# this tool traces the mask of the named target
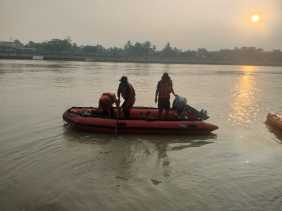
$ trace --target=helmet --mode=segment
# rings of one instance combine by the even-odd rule
[[[162,78],[163,80],[167,80],[170,79],[170,78],[167,72],[165,72],[164,74],[163,72]]]
[[[122,76],[120,80],[118,81],[123,82],[127,82],[128,80],[129,79],[125,76]]]

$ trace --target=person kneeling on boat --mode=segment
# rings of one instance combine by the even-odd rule
[[[113,118],[113,104],[116,104],[117,108],[119,106],[119,102],[116,97],[114,93],[103,93],[100,98],[99,101],[99,109],[103,111],[102,112],[104,116],[109,118]]]
[[[120,80],[120,82],[117,93],[118,98],[118,102],[120,102],[120,97],[121,95],[124,100],[124,101],[121,107],[122,107],[123,113],[124,111],[124,116],[126,119],[130,119],[130,110],[133,106],[135,102],[135,91],[133,87],[128,81],[127,77],[126,76],[122,76]]]
[[[187,117],[187,115],[185,111],[185,108],[187,104],[187,101],[185,97],[182,97],[178,95],[176,95],[174,100],[173,103],[173,107],[172,105],[173,111],[174,109],[177,113],[177,117],[180,119],[186,119]]]
[[[200,120],[205,120],[209,118],[208,114],[207,116],[207,111],[202,109],[203,110],[199,111],[191,106],[187,104],[187,101],[185,97],[182,97],[178,95],[176,95],[174,100],[173,103],[173,108],[177,113],[177,117],[180,119]]]

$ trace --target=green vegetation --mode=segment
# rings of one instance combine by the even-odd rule
[[[130,62],[149,62],[172,63],[212,64],[228,64],[263,65],[282,65],[282,52],[279,50],[267,51],[254,47],[245,47],[230,49],[223,49],[216,51],[209,51],[204,48],[200,48],[196,50],[184,50],[173,47],[168,42],[163,49],[158,50],[155,45],[148,41],[141,43],[128,41],[123,48],[115,47],[106,48],[101,45],[91,45],[79,46],[71,41],[70,39],[53,39],[45,42],[35,42],[31,41],[25,44],[18,40],[11,42],[0,42],[0,58],[31,58],[35,55],[39,55],[44,56],[45,59],[57,59],[80,60],[107,61]]]

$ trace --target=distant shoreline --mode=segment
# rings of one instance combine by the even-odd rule
[[[195,50],[188,49],[184,50],[171,46],[169,42],[161,49],[159,51],[154,44],[149,41],[141,42],[137,42],[127,41],[123,48],[117,47],[109,47],[107,48],[101,45],[82,45],[80,46],[68,39],[52,39],[44,42],[36,42],[30,41],[26,44],[24,44],[18,40],[8,42],[6,41],[0,42],[0,59],[28,59],[39,60],[74,61],[105,62],[136,63],[140,63],[179,64],[191,64],[214,65],[240,65],[263,66],[282,66],[282,51],[279,49],[275,49],[271,51],[266,51],[260,48],[254,47],[235,47],[232,49],[208,50],[204,48],[199,48]]]
[[[196,64],[203,65],[223,65],[256,66],[263,66],[282,67],[282,61],[279,63],[275,64],[271,63],[255,62],[246,63],[242,62],[242,63],[227,61],[207,61],[183,59],[165,58],[167,59],[155,58],[125,58],[103,57],[89,57],[75,56],[53,55],[44,55],[42,59],[36,55],[6,55],[0,54],[0,60],[5,60],[3,59],[12,60],[35,60],[58,61],[71,61],[94,62],[105,62],[128,63],[135,63],[158,64],[189,64],[198,65]],[[36,59],[33,58],[35,57]]]

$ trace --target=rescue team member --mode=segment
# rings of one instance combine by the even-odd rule
[[[120,80],[120,82],[117,93],[118,98],[118,102],[120,102],[120,97],[121,95],[124,100],[124,101],[121,107],[122,107],[123,112],[126,119],[129,119],[130,117],[130,110],[133,106],[135,102],[135,91],[133,87],[128,81],[127,77],[126,76],[122,76]]]
[[[170,96],[171,92],[175,97],[176,95],[173,89],[173,84],[171,79],[167,72],[162,75],[162,76],[161,80],[158,82],[155,94],[155,103],[158,103],[159,115],[160,116],[162,115],[162,111],[165,110],[165,115],[167,116],[168,113],[170,108]]]
[[[114,93],[103,93],[100,98],[99,101],[99,109],[101,109],[104,115],[110,118],[113,118],[113,104],[115,103],[118,108],[119,104],[119,103]]]
[[[187,105],[187,99],[184,97],[177,95],[176,95],[172,105],[172,108],[176,111],[179,118],[185,117],[185,109]]]

